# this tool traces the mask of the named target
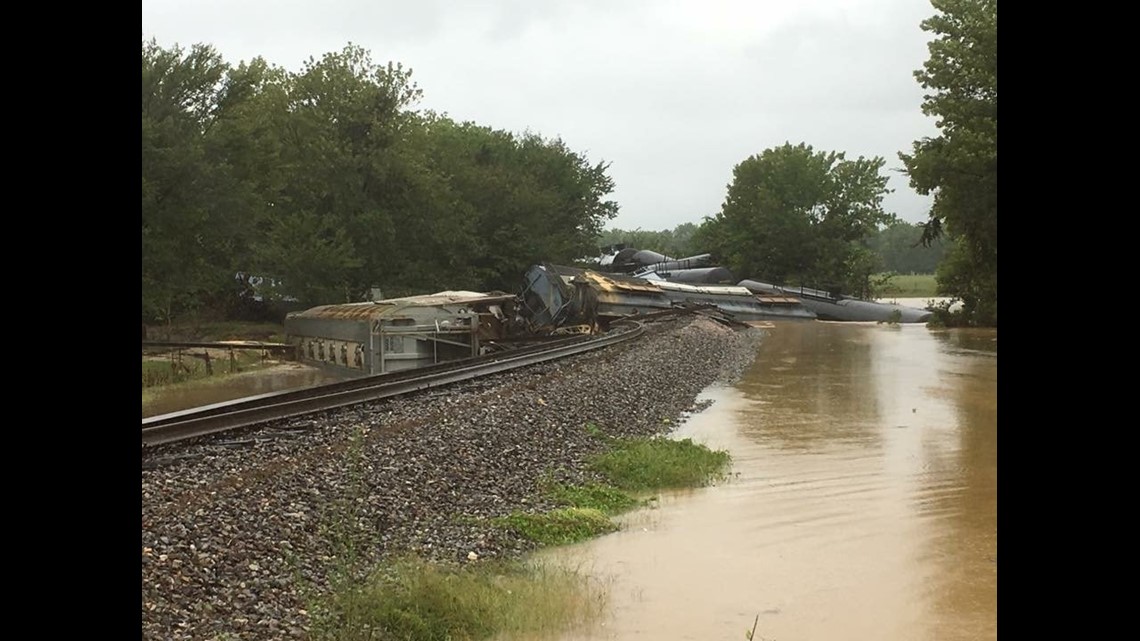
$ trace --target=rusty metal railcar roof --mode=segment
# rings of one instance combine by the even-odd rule
[[[495,304],[514,299],[515,295],[502,292],[443,291],[431,294],[368,302],[336,304],[318,306],[302,311],[289,313],[288,318],[314,318],[348,320],[365,320],[397,315],[402,311],[412,308],[451,306],[466,306],[484,304]]]
[[[601,291],[605,292],[616,291],[626,291],[660,293],[661,288],[650,282],[643,279],[630,277],[620,277],[587,270],[575,277],[595,286]]]

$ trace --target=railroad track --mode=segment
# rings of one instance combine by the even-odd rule
[[[643,335],[645,326],[638,322],[624,322],[622,326],[597,337],[578,336],[511,351],[398,372],[371,376],[293,391],[271,393],[148,418],[142,420],[142,444],[144,449],[263,423],[415,392],[570,356],[616,344]]]

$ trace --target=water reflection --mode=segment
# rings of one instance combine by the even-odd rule
[[[931,335],[940,342],[948,352],[966,353],[971,352],[996,356],[997,350],[997,342],[996,331],[978,328],[954,328],[956,329],[933,330]]]
[[[880,401],[875,392],[876,381],[870,374],[873,352],[872,335],[860,324],[819,322],[780,323],[765,341],[752,373],[738,388],[752,403],[742,409],[747,424],[763,427],[756,435],[774,446],[797,449],[828,447],[836,440],[851,440],[873,446],[879,441]]]
[[[788,641],[799,639],[996,639],[996,332],[934,331],[920,325],[817,323],[776,323],[764,340],[753,368],[736,388],[709,390],[715,405],[681,427],[678,434],[733,453],[735,477],[724,485],[663,497],[656,509],[630,515],[622,532],[570,548],[550,550],[542,557],[580,566],[611,584],[612,616],[603,629],[567,639],[739,639],[759,615],[758,637]]]

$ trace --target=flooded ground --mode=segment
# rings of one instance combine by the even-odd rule
[[[564,637],[563,641],[610,639],[744,639],[758,617],[756,640],[995,640],[997,567],[996,330],[937,330],[911,325],[779,321],[772,324],[751,370],[737,386],[706,391],[714,405],[682,426],[677,434],[733,454],[733,478],[715,487],[663,496],[656,508],[627,515],[624,531],[578,545],[545,551],[540,559],[579,568],[609,586],[611,616],[598,631]]]
[[[167,386],[144,389],[142,412],[143,418],[266,393],[299,389],[342,380],[331,372],[291,362],[284,362],[265,369],[208,378]]]

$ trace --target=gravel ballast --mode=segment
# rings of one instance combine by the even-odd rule
[[[142,630],[145,639],[305,639],[310,621],[311,598],[328,587],[331,575],[347,570],[362,573],[384,555],[409,551],[428,558],[462,561],[524,555],[532,545],[485,521],[518,510],[549,510],[538,489],[545,477],[578,484],[593,480],[584,463],[605,445],[585,426],[590,423],[609,436],[648,436],[670,433],[694,406],[698,394],[710,384],[734,382],[754,358],[760,330],[732,330],[699,315],[646,324],[645,336],[599,351],[501,374],[439,390],[332,411],[185,445],[168,446],[144,453],[142,478]]]

